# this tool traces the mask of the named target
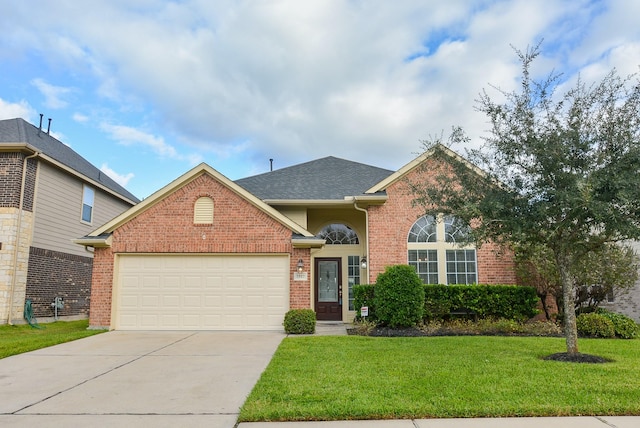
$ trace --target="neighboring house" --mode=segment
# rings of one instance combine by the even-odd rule
[[[22,119],[0,120],[0,323],[22,322],[26,298],[32,300],[35,317],[53,317],[55,312],[51,305],[56,297],[62,298],[64,307],[58,313],[62,316],[88,317],[93,253],[73,243],[74,239],[89,232],[137,203],[139,200],[67,146],[51,136],[49,132],[30,124]]]
[[[206,164],[199,165],[138,204],[76,242],[95,248],[90,323],[93,328],[132,329],[281,329],[285,312],[291,308],[314,308],[319,320],[352,320],[355,314],[352,289],[354,284],[373,283],[387,265],[412,264],[426,283],[515,283],[512,256],[491,245],[461,247],[454,242],[463,230],[455,230],[447,217],[441,221],[421,216],[420,208],[414,207],[405,178],[429,180],[431,175],[418,167],[425,165],[427,171],[437,170],[441,165],[427,152],[396,172],[332,157],[328,157],[232,182]],[[450,156],[460,158],[447,148],[441,147]]]
[[[610,297],[610,299],[601,303],[600,306],[612,311],[624,314],[632,318],[637,322],[640,323],[640,280],[631,288],[623,291],[619,291]],[[636,253],[636,254],[640,254],[640,241],[632,241],[631,246]]]

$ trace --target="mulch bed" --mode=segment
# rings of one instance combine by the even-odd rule
[[[544,358],[544,360],[558,361],[563,362],[585,363],[598,364],[612,362],[612,360],[606,358],[588,354],[579,353],[571,354],[564,352],[550,355]]]
[[[415,327],[405,328],[375,327],[365,334],[361,333],[356,329],[348,329],[347,332],[350,335],[365,335],[373,337],[417,337],[440,336],[480,335],[478,334],[471,334],[467,332],[458,332],[451,330],[441,330],[429,333]],[[598,364],[612,362],[613,360],[593,355],[580,353],[571,354],[564,352],[562,353],[556,353],[543,358],[544,360],[565,362]],[[509,336],[525,336],[521,334],[513,334]],[[501,336],[507,336],[507,334],[494,334]]]

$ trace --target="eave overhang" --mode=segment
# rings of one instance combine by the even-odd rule
[[[87,236],[80,238],[72,240],[73,243],[87,247],[102,248],[107,248],[111,246],[112,240],[112,234],[108,233],[110,234],[105,234],[97,236]]]

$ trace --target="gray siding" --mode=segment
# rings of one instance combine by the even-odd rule
[[[95,187],[95,194],[92,225],[81,222],[83,182],[77,178],[51,165],[41,162],[39,167],[36,191],[34,236],[31,246],[85,257],[90,254],[81,246],[73,243],[72,240],[86,235],[130,207],[130,205]]]
[[[632,318],[637,322],[640,323],[640,279],[635,285],[635,286],[625,292],[614,296],[614,302],[608,303],[609,302],[604,302],[600,305],[610,310],[624,314]],[[640,242],[636,241],[629,243],[636,253],[638,255],[640,255]]]

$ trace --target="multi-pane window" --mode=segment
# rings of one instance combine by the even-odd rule
[[[408,242],[436,242],[436,222],[434,216],[423,216],[415,222],[411,229],[409,233]]]
[[[476,264],[475,250],[469,249],[464,249],[460,250],[446,250],[446,260],[447,282],[449,284],[470,284],[477,283]]]
[[[435,216],[423,216],[415,222],[409,232],[407,240],[408,244],[408,264],[413,266],[424,283],[431,284],[443,283],[452,284],[470,284],[477,283],[477,268],[475,247],[470,244],[465,245],[469,240],[470,228],[452,216],[439,216],[436,220]]]
[[[81,218],[83,222],[90,223],[92,222],[93,209],[94,205],[95,192],[94,189],[86,185],[83,185],[82,209],[81,214]]]
[[[343,224],[330,224],[323,228],[318,235],[318,238],[325,239],[327,244],[336,244],[355,245],[359,244],[359,240],[355,231],[348,226]]]
[[[360,256],[348,256],[348,307],[350,311],[354,311],[354,301],[353,286],[360,284]]]

